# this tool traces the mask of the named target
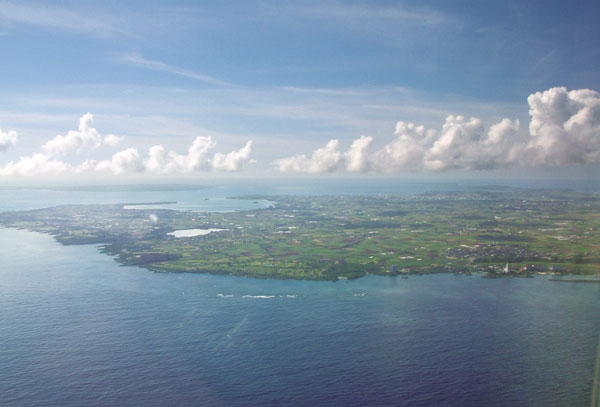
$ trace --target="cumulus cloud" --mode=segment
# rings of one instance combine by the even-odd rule
[[[163,174],[183,174],[201,171],[221,170],[228,171],[240,171],[250,160],[250,155],[252,151],[252,142],[250,141],[241,149],[226,154],[218,152],[211,157],[210,152],[216,144],[211,137],[198,136],[193,142],[186,154],[179,154],[173,151],[167,152],[162,145],[155,145],[149,149],[147,158],[142,159],[136,149],[131,148],[115,153],[110,160],[95,161],[89,160],[76,167],[76,172],[97,172],[110,173],[116,175],[136,173]]]
[[[54,159],[47,155],[42,153],[34,153],[33,155],[26,157],[21,157],[17,162],[11,162],[0,168],[0,176],[12,176],[16,175],[21,176],[28,176],[42,174],[61,174],[72,170],[72,166],[64,162]]]
[[[251,162],[250,156],[252,152],[252,141],[248,141],[244,148],[226,153],[218,152],[212,155],[211,151],[216,146],[216,142],[210,137],[199,136],[193,141],[186,154],[179,154],[173,151],[168,151],[161,145],[155,145],[149,149],[147,157],[143,158],[135,148],[128,148],[115,153],[109,160],[87,160],[79,164],[72,164],[55,157],[86,148],[96,148],[102,145],[113,146],[120,142],[122,138],[114,135],[103,136],[91,127],[93,116],[88,113],[81,117],[77,131],[71,131],[65,136],[58,136],[44,144],[41,151],[9,163],[0,168],[0,176],[30,176],[75,173],[101,173],[117,175],[141,173],[158,174],[182,174],[200,171],[239,171]]]
[[[211,167],[209,152],[216,144],[211,137],[198,136],[189,148],[187,154],[178,154],[173,151],[167,152],[162,145],[155,145],[149,149],[148,157],[145,161],[144,165],[148,172],[156,174],[188,173],[194,171],[209,170]]]
[[[240,171],[247,163],[251,162],[250,157],[252,150],[252,141],[248,141],[246,145],[240,149],[226,154],[218,152],[211,157],[210,152],[217,144],[209,137],[199,136],[193,142],[188,150],[187,154],[178,154],[172,151],[167,153],[162,145],[158,145],[151,147],[148,154],[148,158],[144,162],[144,167],[147,172],[155,174],[189,173],[197,171],[223,170],[224,171]]]
[[[426,130],[424,126],[418,126],[411,122],[399,121],[396,125],[395,132],[396,138],[391,142],[387,144],[380,150],[376,152],[372,158],[374,170],[388,172],[406,169],[417,170],[421,170],[423,160],[427,147],[432,141],[436,134],[435,130]]]
[[[316,173],[331,172],[338,169],[342,158],[342,154],[339,149],[339,141],[335,139],[329,141],[325,146],[314,151],[310,158],[303,154],[277,160],[274,163],[281,172],[299,172]]]
[[[18,133],[14,131],[3,132],[1,128],[0,131],[0,151],[5,151],[16,144],[18,140]]]
[[[110,160],[103,160],[98,162],[93,160],[89,160],[76,167],[77,172],[87,172],[91,171],[98,172],[108,172],[117,175],[129,173],[141,172],[145,169],[140,159],[138,151],[133,148],[129,148],[122,151],[115,153]]]
[[[252,151],[252,141],[248,141],[246,145],[242,148],[238,150],[225,154],[217,152],[214,156],[212,161],[212,165],[214,169],[218,170],[231,171],[239,171],[249,160],[250,155]]]
[[[50,140],[42,146],[42,151],[51,156],[57,156],[64,155],[72,151],[80,151],[86,148],[97,148],[103,145],[114,146],[120,142],[122,138],[111,134],[104,136],[99,133],[95,128],[91,127],[93,123],[93,115],[88,112],[80,118],[79,123],[78,130],[72,130],[68,132],[66,136],[58,135],[54,138]]]
[[[512,121],[506,118],[490,127],[487,134],[480,119],[476,118],[467,119],[462,116],[454,116],[450,115],[446,119],[439,136],[425,154],[424,159],[425,168],[437,171],[452,169],[473,169],[477,170],[492,169],[506,165],[508,161],[507,156],[511,148],[517,141],[517,135],[520,124],[518,120]]]
[[[487,170],[510,167],[579,165],[600,163],[600,93],[586,89],[569,91],[562,86],[530,95],[528,99],[530,117],[529,134],[521,134],[519,121],[505,118],[486,129],[480,118],[449,115],[439,131],[428,129],[410,122],[399,121],[396,126],[395,138],[373,153],[368,152],[373,138],[363,136],[355,140],[347,151],[342,152],[338,140],[332,140],[325,146],[314,151],[310,157],[302,154],[274,161],[275,167],[282,172],[295,172],[318,173],[340,171],[365,171],[383,172],[428,170],[441,171],[457,169],[476,170]]]
[[[532,138],[526,147],[524,153],[534,164],[557,165],[588,164],[600,162],[600,94],[594,90],[584,89],[568,91],[565,87],[558,87],[530,95],[527,100],[530,108],[531,121],[529,127],[529,131]]]
[[[303,154],[277,160],[274,163],[280,172],[295,172],[318,173],[341,171],[365,171],[369,169],[368,156],[369,148],[372,141],[372,137],[361,136],[360,138],[354,141],[348,150],[344,152],[340,150],[340,142],[336,139],[330,140],[325,146],[314,151],[310,158]]]
[[[373,138],[369,136],[362,136],[358,139],[354,140],[349,149],[345,152],[343,157],[346,169],[351,172],[360,171],[365,171],[369,169],[368,155]]]

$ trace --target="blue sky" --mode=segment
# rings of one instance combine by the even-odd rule
[[[418,1],[224,1],[218,2],[86,1],[14,2],[0,0],[0,90],[0,181],[23,177],[109,175],[183,175],[200,178],[213,174],[347,173],[405,174],[462,171],[495,175],[534,167],[586,174],[600,162],[598,94],[577,92],[584,89],[600,90],[600,6],[595,1]],[[531,120],[544,122],[532,131]],[[48,148],[49,141],[61,148]]]

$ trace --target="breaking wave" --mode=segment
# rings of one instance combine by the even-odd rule
[[[275,296],[273,295],[245,295],[241,298],[253,298],[268,299],[275,298]]]

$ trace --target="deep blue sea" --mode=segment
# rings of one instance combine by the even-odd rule
[[[371,276],[354,281],[326,282],[282,281],[190,274],[161,274],[134,267],[122,267],[92,246],[63,246],[47,235],[12,229],[0,229],[0,406],[255,406],[278,405],[346,406],[584,406],[589,405],[600,330],[600,284],[551,283],[545,275],[529,279],[493,279],[452,275],[412,276],[407,279]],[[250,201],[232,201],[223,198],[244,193],[412,193],[427,190],[450,190],[457,185],[380,185],[317,186],[246,184],[187,191],[102,191],[18,189],[0,191],[0,211],[50,206],[65,203],[98,203],[176,201],[181,209],[204,210],[229,210],[260,206]]]

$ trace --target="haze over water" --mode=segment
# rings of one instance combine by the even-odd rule
[[[159,274],[135,267],[122,267],[92,246],[62,246],[47,235],[11,229],[0,229],[3,265],[0,272],[0,404],[8,406],[129,405],[384,405],[450,405],[549,406],[588,405],[600,323],[596,314],[600,304],[600,286],[593,284],[555,284],[542,275],[531,279],[486,279],[448,274],[402,278],[368,277],[353,281],[323,282],[261,280],[194,274]],[[234,187],[185,191],[107,192],[39,190],[3,192],[2,210],[14,210],[68,203],[156,202],[177,201],[186,209],[221,210],[227,201],[230,209],[252,207],[254,202],[224,200],[224,196],[237,195]],[[257,185],[237,190],[241,193],[289,193],[293,190],[309,193],[305,187],[291,185],[268,189]],[[391,193],[374,187],[363,193]],[[406,186],[406,192],[420,192],[419,188]],[[358,190],[347,185],[346,193]]]

